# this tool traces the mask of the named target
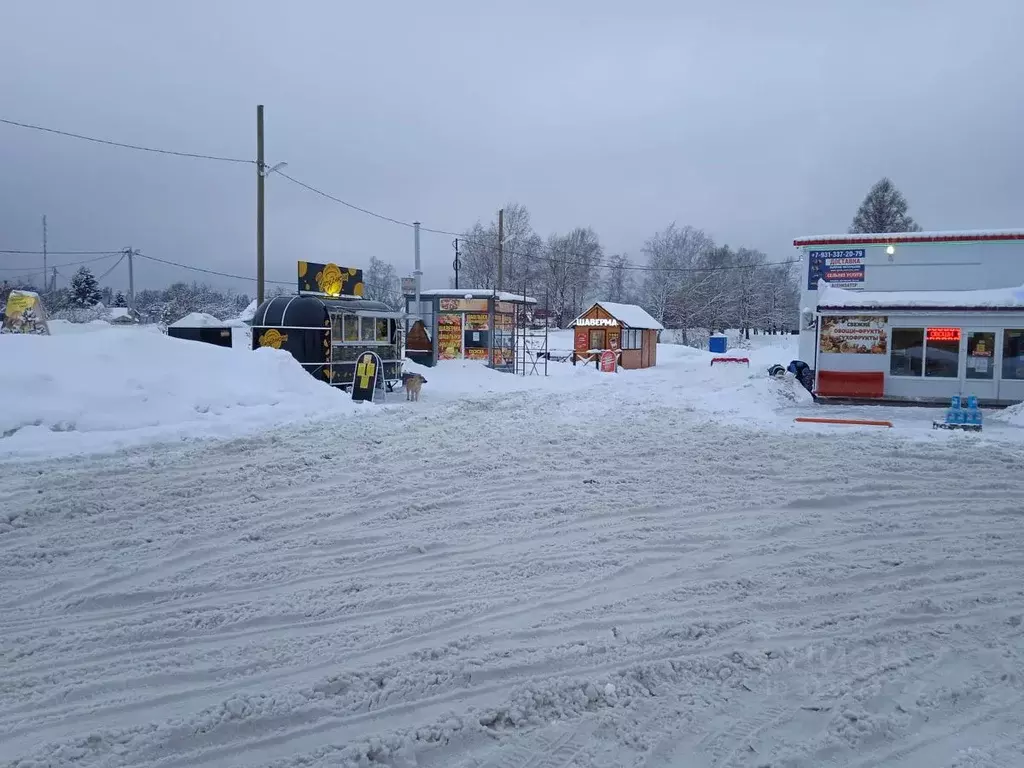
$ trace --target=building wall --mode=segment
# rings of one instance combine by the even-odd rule
[[[841,353],[825,352],[819,342],[818,351],[817,388],[822,387],[822,376],[834,372],[880,374],[884,382],[884,395],[887,399],[908,400],[943,401],[954,395],[976,395],[981,401],[993,403],[1009,403],[1024,402],[1024,357],[1006,357],[1012,372],[1004,369],[1004,353],[1011,354],[1006,342],[1007,330],[1024,330],[1024,312],[977,312],[973,313],[913,312],[896,312],[851,310],[851,316],[876,318],[883,323],[886,345],[885,353]],[[904,376],[892,374],[893,328],[899,329],[960,328],[957,377]],[[991,380],[968,378],[967,336],[972,331],[991,332],[994,337],[991,361],[993,375]],[[823,319],[845,316],[831,311]],[[924,342],[924,354],[928,355],[928,343]],[[1007,374],[1023,378],[1003,377]]]
[[[815,310],[817,303],[817,291],[809,288],[810,268],[809,251],[827,251],[864,250],[863,280],[851,285],[838,285],[852,290],[885,291],[969,290],[1012,287],[1024,284],[1024,240],[953,243],[896,243],[893,256],[887,254],[885,245],[854,243],[844,245],[808,246],[801,247],[801,309]],[[801,321],[799,358],[814,367],[815,328],[809,328]]]

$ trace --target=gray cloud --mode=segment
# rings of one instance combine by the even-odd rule
[[[541,233],[592,225],[609,251],[637,254],[646,236],[673,220],[703,227],[719,241],[763,249],[774,258],[789,258],[795,235],[844,230],[871,182],[889,174],[909,198],[912,215],[926,228],[1011,227],[1024,207],[1018,133],[1024,105],[1016,96],[1024,65],[1016,35],[1024,25],[1024,6],[1014,0],[829,3],[809,2],[640,3],[524,1],[501,8],[480,2],[290,3],[185,0],[160,6],[128,0],[6,2],[0,22],[0,116],[129,142],[234,156],[253,157],[255,104],[267,105],[267,160],[289,162],[288,173],[340,197],[395,217],[445,229],[463,229],[511,199],[527,204]],[[49,214],[51,249],[135,247],[154,256],[234,273],[254,274],[254,172],[251,168],[140,154],[0,125],[0,248],[38,248],[40,215]],[[290,281],[299,257],[365,265],[373,254],[411,272],[412,231],[360,215],[273,177],[268,182],[268,277]],[[423,235],[426,285],[445,284],[451,259],[450,237]],[[136,273],[143,286],[199,276],[144,262]],[[4,256],[6,267],[34,263],[30,257]]]

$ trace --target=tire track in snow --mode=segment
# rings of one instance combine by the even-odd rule
[[[874,437],[815,437],[809,445],[787,434],[744,432],[620,403],[599,415],[600,429],[537,430],[574,404],[563,395],[548,401],[521,397],[495,413],[471,407],[453,424],[442,421],[458,410],[448,406],[350,425],[344,441],[322,445],[329,428],[167,452],[162,460],[114,469],[102,459],[70,460],[59,474],[65,489],[43,488],[30,467],[15,469],[10,504],[51,511],[26,515],[26,525],[0,537],[0,576],[13,587],[1,599],[12,621],[0,630],[0,657],[6,672],[0,697],[0,756],[48,753],[40,742],[74,745],[94,731],[123,730],[131,761],[179,751],[178,765],[226,765],[240,753],[259,764],[306,755],[413,727],[406,740],[459,761],[458,737],[445,746],[414,734],[454,711],[467,732],[479,727],[467,707],[504,708],[514,687],[546,692],[560,679],[549,713],[570,722],[588,710],[559,704],[572,682],[617,680],[637,665],[691,664],[732,671],[724,682],[705,674],[687,681],[715,699],[741,680],[755,688],[773,675],[727,661],[733,652],[825,653],[843,638],[902,637],[905,644],[931,647],[937,637],[951,638],[969,653],[975,633],[1021,611],[1018,516],[985,475],[1006,470],[1013,450],[988,447],[966,478],[935,469],[953,450]],[[392,490],[354,497],[359,481],[338,476],[325,452],[352,462],[349,477],[364,478],[398,462]],[[577,443],[598,433],[616,434],[616,453],[646,457],[596,469],[591,454]],[[381,689],[305,695],[346,669],[383,680]],[[821,483],[789,484],[796,455],[803,474],[829,477],[841,465],[846,475],[824,492]],[[535,460],[526,471],[488,437],[499,423],[509,446]],[[399,450],[376,435],[384,423],[410,427]],[[633,710],[639,699],[595,703],[610,718]],[[226,702],[278,699],[280,708],[263,713]],[[512,730],[510,748],[518,755],[542,755],[541,742],[517,742]],[[195,750],[177,740],[192,722],[206,734]],[[76,760],[84,767],[111,758],[102,743]],[[132,493],[111,504],[111,483],[126,473]],[[802,668],[778,673],[801,676],[829,661],[814,657]],[[73,513],[53,512],[68,495],[77,499]],[[618,743],[625,765],[643,753]],[[912,491],[887,486],[879,478],[898,479]],[[892,473],[895,450],[907,472]],[[737,746],[722,738],[715,756]],[[668,449],[673,458],[650,464]]]

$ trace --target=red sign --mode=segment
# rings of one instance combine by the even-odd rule
[[[961,337],[961,328],[939,327],[937,328],[928,328],[926,332],[926,337],[927,341],[942,341],[959,342]]]
[[[600,370],[603,372],[616,372],[616,353],[610,350],[605,350],[601,353],[600,360]]]

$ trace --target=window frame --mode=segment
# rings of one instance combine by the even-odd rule
[[[1000,379],[1004,381],[1015,382],[1024,382],[1024,374],[1007,376],[1008,369],[1007,364],[1010,361],[1016,361],[1017,368],[1024,368],[1024,328],[1004,328],[1000,330],[1002,337],[1000,347],[1001,354],[1000,369]],[[1007,356],[1007,342],[1011,339],[1016,339],[1018,342],[1018,355]]]
[[[889,330],[889,368],[888,375],[895,378],[906,379],[923,379],[926,366],[925,362],[926,326],[891,326]],[[920,332],[920,347],[922,352],[919,364],[920,368],[919,372],[903,373],[897,373],[893,371],[893,363],[895,354],[897,350],[895,346],[895,334],[899,331]],[[913,368],[913,359],[908,357],[909,367]]]

